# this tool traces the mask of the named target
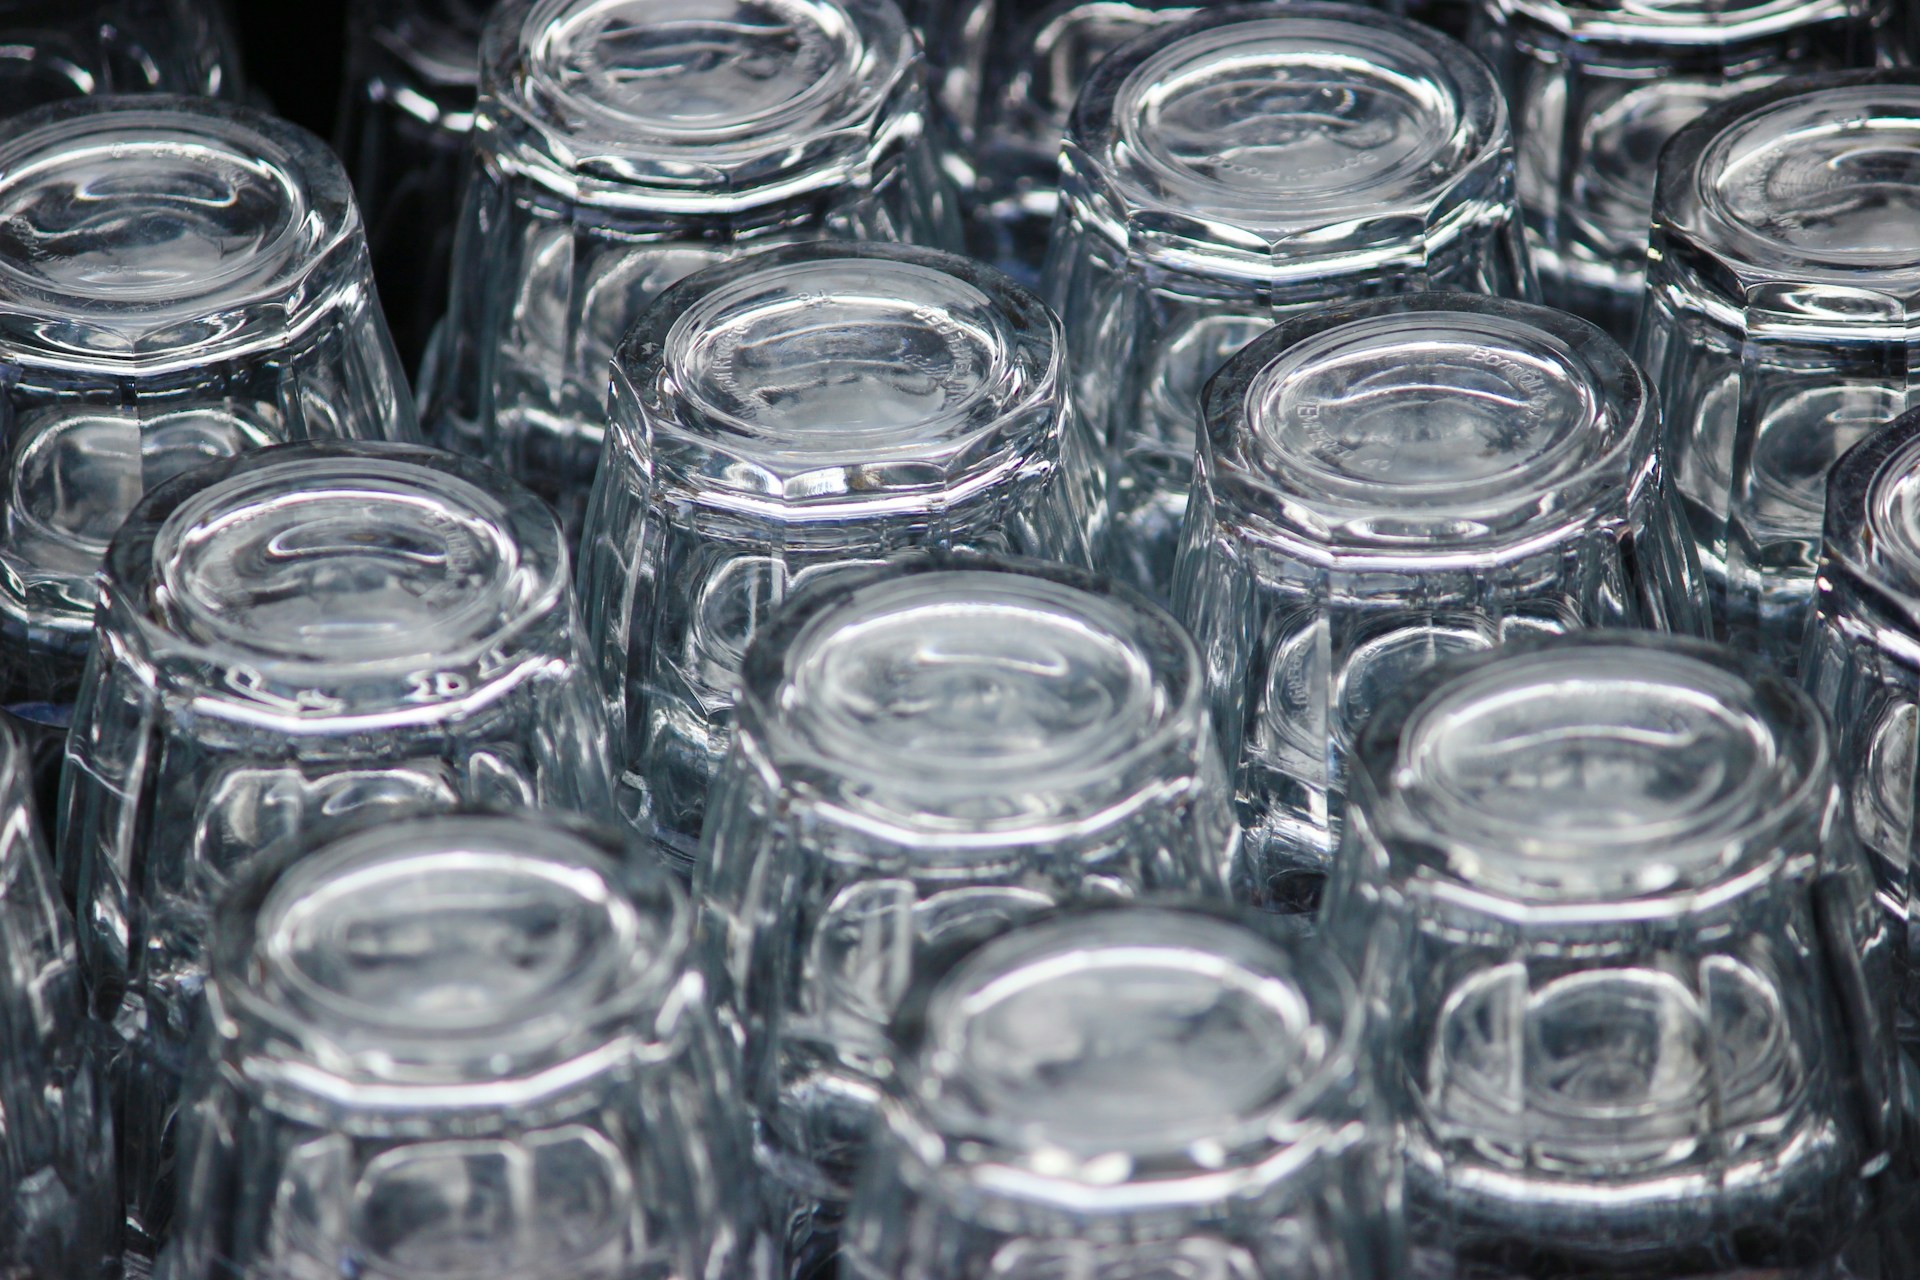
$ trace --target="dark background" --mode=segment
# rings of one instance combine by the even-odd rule
[[[331,141],[340,100],[347,25],[347,0],[231,0],[231,8],[243,47],[244,69],[249,83],[266,96],[277,112]]]

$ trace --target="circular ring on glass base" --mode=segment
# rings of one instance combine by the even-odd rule
[[[1183,542],[1178,610],[1207,656],[1214,719],[1236,778],[1236,800],[1247,836],[1234,886],[1239,897],[1270,909],[1311,907],[1338,836],[1353,738],[1384,695],[1448,654],[1489,648],[1515,636],[1601,625],[1702,629],[1700,590],[1658,456],[1658,419],[1639,369],[1593,325],[1542,307],[1469,295],[1428,294],[1332,307],[1285,322],[1232,358],[1207,387],[1199,476]]]
[[[1300,1276],[1314,1280],[1399,1274],[1396,1172],[1369,1066],[1371,1046],[1353,981],[1321,947],[1286,947],[1229,916],[1143,904],[1129,908],[1072,912],[988,942],[915,994],[884,1128],[850,1213],[844,1262],[857,1277],[925,1277],[939,1274]]]
[[[1787,82],[1728,103],[1679,133],[1663,156],[1654,230],[1656,254],[1638,346],[1661,390],[1689,532],[1708,578],[1717,636],[1794,674],[1813,600],[1827,470],[1850,446],[1915,404],[1904,372],[1908,345],[1920,330],[1909,317],[1920,296],[1920,239],[1911,222],[1920,212],[1920,74],[1868,73]]]
[[[1507,109],[1486,67],[1465,48],[1415,23],[1370,10],[1323,4],[1225,5],[1157,29],[1104,61],[1089,79],[1069,123],[1061,163],[1061,209],[1047,266],[1046,292],[1066,322],[1079,399],[1101,441],[1109,519],[1104,553],[1109,571],[1160,599],[1172,592],[1175,548],[1189,489],[1199,392],[1218,366],[1278,318],[1335,301],[1434,289],[1529,297],[1534,287],[1521,245]]]
[[[1599,1267],[1625,1274],[1686,1274],[1815,1267],[1838,1254],[1872,1206],[1896,1116],[1886,982],[1891,940],[1873,905],[1868,874],[1843,812],[1821,715],[1803,692],[1732,653],[1694,641],[1625,632],[1544,639],[1426,673],[1380,706],[1356,751],[1349,825],[1322,922],[1327,940],[1366,974],[1362,984],[1385,1012],[1407,1163],[1410,1236],[1423,1275],[1558,1274]]]
[[[333,443],[278,446],[195,470],[143,498],[108,550],[94,650],[68,741],[59,858],[82,907],[81,955],[97,1011],[125,1041],[123,1165],[131,1219],[150,1242],[163,1238],[167,1219],[168,1128],[202,984],[206,922],[213,900],[249,863],[296,840],[468,802],[549,808],[612,817],[605,728],[572,601],[559,529],[537,499],[480,465],[416,446]]]
[[[730,969],[747,1030],[749,1095],[759,1118],[763,1162],[788,1194],[790,1272],[797,1275],[831,1236],[867,1146],[892,1049],[885,1029],[915,975],[959,943],[1011,928],[1058,903],[1170,894],[1219,899],[1237,835],[1205,710],[1198,657],[1173,620],[1124,589],[1061,566],[936,556],[828,577],[799,591],[750,646],[740,685],[735,743],[716,786],[696,877],[712,943]]]
[[[1036,297],[989,267],[936,251],[889,245],[817,244],[771,250],[708,269],[667,291],[632,329],[613,368],[613,413],[582,557],[579,592],[611,705],[623,809],[691,862],[713,774],[726,750],[741,656],[762,619],[802,580],[909,549],[997,551],[1084,563],[1092,499],[1084,485],[1094,466],[1069,399],[1057,320]]]
[[[1512,104],[1519,152],[1519,179],[1530,247],[1547,303],[1581,315],[1628,342],[1641,309],[1656,172],[1667,140],[1716,105],[1794,74],[1829,73],[1889,62],[1896,36],[1890,0],[1740,0],[1727,4],[1688,0],[1644,4],[1602,0],[1477,0],[1476,48],[1492,63]]]
[[[691,910],[652,852],[596,832],[526,815],[452,814],[388,824],[256,868],[220,906],[210,947],[209,1026],[196,1051],[182,1142],[183,1216],[169,1260],[176,1280],[228,1275],[411,1271],[425,1264],[477,1277],[567,1276],[624,1280],[655,1264],[682,1275],[725,1274],[750,1245],[754,1218],[746,1127],[730,1103],[734,1072],[707,985],[690,959]]]
[[[506,0],[493,11],[483,42],[473,173],[456,242],[449,315],[423,377],[423,413],[445,446],[494,460],[554,504],[572,538],[581,531],[606,418],[607,368],[625,331],[663,289],[695,271],[752,249],[799,241],[865,239],[957,245],[958,222],[929,145],[922,61],[913,34],[892,0]]]
[[[0,707],[73,703],[94,624],[95,577],[109,538],[145,490],[187,468],[277,441],[311,438],[413,439],[418,427],[374,294],[362,232],[345,174],[319,139],[261,113],[199,98],[92,97],[15,117],[0,147],[0,330],[9,448],[0,495]]]

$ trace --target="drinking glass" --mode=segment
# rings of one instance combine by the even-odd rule
[[[1197,638],[1209,672],[1214,720],[1235,777],[1236,800],[1246,835],[1235,895],[1262,906],[1299,911],[1316,901],[1345,807],[1345,772],[1354,737],[1382,697],[1442,657],[1531,633],[1607,625],[1701,631],[1704,605],[1659,454],[1659,417],[1639,370],[1611,339],[1587,322],[1540,306],[1469,295],[1431,294],[1330,306],[1283,323],[1235,356],[1207,386],[1198,471],[1183,544],[1176,610]]]
[[[1038,280],[1057,206],[1061,136],[1081,88],[1101,59],[1155,26],[1183,19],[1200,7],[1195,0],[914,0],[903,6],[925,38],[933,82],[933,98],[945,129],[943,165],[957,180],[971,252],[1029,284]]]
[[[911,548],[986,550],[1085,562],[1092,465],[1069,401],[1058,323],[1036,297],[989,267],[930,249],[868,244],[812,244],[770,250],[706,270],[667,291],[632,329],[614,365],[609,431],[582,552],[579,593],[610,709],[622,810],[690,862],[700,833],[709,782],[727,747],[740,657],[760,621],[802,580]]]
[[[863,1280],[935,1280],[956,1276],[1004,1276],[1021,1280],[1168,1278],[1367,1280],[1400,1275],[1397,1171],[1389,1120],[1371,1078],[1376,1046],[1351,978],[1323,946],[1286,945],[1241,922],[1207,913],[1145,906],[1070,914],[993,939],[915,995],[916,1016],[902,1021],[899,1077],[889,1089],[884,1134],[862,1178],[849,1221],[842,1273]]]
[[[354,0],[349,10],[347,83],[336,149],[348,162],[367,227],[373,263],[396,344],[409,368],[417,367],[430,334],[446,307],[454,225],[458,220],[466,154],[475,116],[482,26],[494,0]]]
[[[1866,437],[1845,453],[1828,475],[1824,538],[1816,596],[1807,638],[1803,679],[1835,726],[1837,763],[1850,800],[1855,824],[1874,871],[1879,901],[1893,935],[1898,1038],[1920,1062],[1920,981],[1913,916],[1916,708],[1920,708],[1920,411]]]
[[[241,92],[237,48],[220,5],[202,0],[9,0],[0,11],[0,118],[48,103],[97,95],[161,93],[233,98]]]
[[[1108,571],[1159,598],[1170,596],[1176,545],[1191,478],[1200,389],[1222,362],[1281,316],[1360,296],[1438,289],[1521,295],[1533,289],[1521,244],[1506,107],[1486,66],[1459,44],[1407,20],[1343,5],[1269,4],[1219,6],[1152,32],[1101,63],[1084,87],[1067,129],[1061,166],[1060,209],[1047,265],[1046,294],[1067,322],[1068,350],[1082,409],[1100,441],[1108,524],[1103,549]]]
[[[97,636],[68,742],[58,856],[79,900],[80,951],[96,1013],[119,1033],[123,1179],[139,1250],[163,1234],[170,1200],[168,1130],[202,980],[206,919],[220,888],[251,861],[299,836],[467,802],[531,805],[612,817],[603,719],[569,590],[566,555],[552,515],[531,495],[479,464],[418,446],[337,443],[284,445],[194,470],[144,498],[112,544],[102,577]]]
[[[0,1128],[0,1275],[108,1280],[118,1276],[119,1203],[116,1190],[110,1104],[87,1019],[70,922],[56,889],[31,796],[32,773],[29,753],[11,729],[0,723],[0,1113],[7,1120]]]
[[[739,688],[735,744],[716,786],[696,874],[707,934],[731,977],[746,1031],[748,1083],[768,1171],[789,1193],[787,1237],[796,1275],[831,1236],[872,1128],[878,1083],[889,1071],[887,1023],[927,953],[1013,924],[1057,902],[1173,893],[1220,898],[1237,833],[1207,717],[1198,654],[1172,619],[1126,589],[1064,567],[964,558],[930,558],[827,578],[803,589],[763,627],[748,651]]]
[[[1356,749],[1349,820],[1322,922],[1325,939],[1348,958],[1383,1020],[1406,1163],[1408,1221],[1416,1275],[1819,1276],[1871,1209],[1893,1135],[1887,964],[1890,943],[1837,784],[1820,711],[1798,688],[1728,649],[1642,633],[1591,633],[1470,659],[1414,679],[1378,710]]]
[[[214,924],[205,1029],[194,1059],[191,1101],[184,1111],[182,1222],[165,1271],[169,1280],[251,1277],[458,1276],[465,1280],[636,1280],[645,1277],[735,1277],[755,1234],[750,1143],[734,1097],[735,1067],[710,988],[690,958],[691,911],[679,888],[648,851],[526,815],[462,814],[420,818],[358,833],[251,874],[222,905]]]
[[[493,11],[483,40],[472,171],[455,245],[449,314],[422,376],[424,416],[443,444],[500,464],[557,507],[571,538],[578,536],[605,426],[609,361],[626,330],[656,293],[695,270],[756,246],[826,238],[958,243],[958,220],[929,144],[922,60],[912,32],[890,0],[505,0]]]
[[[1473,44],[1495,67],[1513,110],[1519,157],[1519,187],[1529,246],[1546,301],[1592,320],[1626,343],[1641,307],[1657,166],[1667,140],[1716,104],[1796,72],[1869,67],[1892,56],[1889,0],[1476,0]]]
[[[1660,389],[1672,440],[1674,475],[1707,584],[1717,636],[1761,655],[1789,676],[1796,670],[1814,594],[1827,470],[1848,447],[1909,407],[1920,407],[1908,375],[1909,349],[1920,336],[1912,311],[1920,302],[1920,75],[1869,73],[1786,82],[1727,103],[1678,134],[1662,157],[1648,294],[1638,344],[1642,362]]]
[[[56,762],[92,634],[96,573],[111,535],[145,489],[197,463],[276,441],[313,437],[410,439],[418,434],[413,411],[374,293],[360,221],[342,168],[318,138],[258,112],[201,98],[93,97],[13,117],[0,144],[0,436],[7,450],[0,485],[0,703],[46,760]]]

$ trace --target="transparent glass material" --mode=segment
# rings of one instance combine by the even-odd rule
[[[57,892],[31,798],[32,770],[28,751],[10,729],[0,723],[0,1113],[7,1120],[0,1128],[0,1275],[108,1280],[118,1276],[120,1207],[116,1191],[110,1105],[84,1003],[70,920]]]
[[[904,1023],[899,1079],[889,1092],[885,1135],[866,1170],[849,1219],[841,1274],[863,1280],[936,1280],[956,1276],[1004,1276],[1011,1280],[1287,1277],[1291,1280],[1378,1280],[1405,1275],[1398,1247],[1399,1190],[1388,1119],[1371,1076],[1375,1045],[1352,981],[1323,946],[1286,946],[1243,923],[1209,914],[1146,906],[1070,914],[993,940],[915,996],[916,1016]]]
[[[456,240],[449,316],[421,381],[425,416],[443,444],[501,464],[556,506],[571,537],[577,536],[604,433],[609,362],[627,328],[660,290],[698,269],[759,245],[828,238],[958,244],[959,222],[926,134],[928,106],[917,42],[892,0],[501,0],[484,35],[473,169]]]
[[[278,441],[313,437],[416,438],[414,411],[375,296],[361,226],[344,171],[319,139],[264,114],[200,98],[91,98],[47,107],[9,121],[0,149],[0,409],[6,454],[0,485],[0,706],[28,721],[62,728],[79,683],[92,631],[96,573],[113,532],[146,488],[202,462]]]
[[[1920,411],[1868,436],[1846,453],[1830,473],[1818,591],[1806,643],[1804,682],[1836,726],[1836,757],[1850,796],[1855,825],[1874,868],[1879,901],[1894,935],[1899,1039],[1920,1062],[1920,939],[1914,931],[1916,738],[1920,714]]]
[[[1656,174],[1663,146],[1673,134],[1719,103],[1793,73],[1873,66],[1892,54],[1889,0],[1477,0],[1474,43],[1495,67],[1511,103],[1517,138],[1521,202],[1526,213],[1528,242],[1546,301],[1592,320],[1627,342],[1640,309]]]
[[[416,367],[446,306],[453,237],[464,184],[464,165],[477,103],[481,34],[494,0],[354,0],[349,9],[347,82],[336,150],[347,159],[365,220],[385,311],[403,360]]]
[[[305,834],[469,802],[542,806],[612,818],[604,722],[573,606],[565,554],[553,516],[530,494],[478,464],[414,446],[333,443],[283,446],[199,469],[146,497],[113,542],[103,577],[97,640],[68,741],[59,850],[61,871],[77,893],[81,951],[96,1014],[112,1023],[123,1043],[123,1171],[133,1222],[157,1239],[168,1205],[166,1134],[202,979],[206,919],[219,890],[246,864]]]
[[[1651,634],[1591,633],[1468,660],[1413,681],[1378,711],[1357,749],[1347,835],[1321,922],[1325,939],[1352,964],[1384,1019],[1406,1163],[1409,1234],[1418,1276],[1817,1276],[1864,1219],[1885,1169],[1894,1116],[1886,976],[1890,935],[1872,904],[1869,876],[1845,814],[1820,713],[1801,690],[1726,649]]]
[[[169,1280],[317,1280],[350,1276],[459,1277],[463,1280],[647,1280],[738,1276],[755,1228],[749,1135],[732,1096],[737,1068],[708,984],[690,958],[691,909],[653,854],[527,816],[454,815],[418,819],[352,835],[251,877],[221,906],[212,938],[207,1021],[195,1057],[191,1099],[183,1113],[183,1217],[165,1272]]]
[[[1612,340],[1587,322],[1540,306],[1467,295],[1429,294],[1328,307],[1284,323],[1235,356],[1207,387],[1199,466],[1182,549],[1176,610],[1197,638],[1208,668],[1214,710],[1247,834],[1235,895],[1265,907],[1300,909],[1315,902],[1344,809],[1344,778],[1354,737],[1382,697],[1447,654],[1490,647],[1518,635],[1598,625],[1703,631],[1704,607],[1673,494],[1658,457],[1659,417],[1640,372]]]
[[[236,42],[228,29],[221,5],[207,0],[7,0],[0,8],[0,118],[49,103],[95,95],[161,93],[233,98],[241,91]]]
[[[1038,279],[1057,207],[1061,138],[1080,89],[1103,58],[1154,26],[1184,19],[1201,6],[1194,0],[912,0],[904,6],[925,38],[934,81],[933,96],[947,131],[944,166],[957,182],[966,215],[970,252],[1027,282]]]
[[[929,954],[1009,927],[1057,903],[1168,893],[1220,899],[1237,834],[1207,717],[1198,654],[1172,619],[1132,593],[1076,570],[973,559],[919,560],[822,581],[798,593],[753,642],[740,687],[736,743],[718,782],[696,876],[708,935],[730,974],[746,1027],[749,1089],[768,1170],[790,1193],[788,1239],[803,1262],[809,1239],[837,1219],[873,1126],[879,1082],[891,1071],[887,1024]]]
[[[886,245],[808,245],[773,250],[707,270],[665,293],[629,334],[614,367],[610,427],[582,550],[580,597],[609,704],[622,809],[690,860],[700,832],[709,781],[728,747],[736,678],[749,637],[792,587],[809,577],[911,548],[995,551],[1085,563],[1092,463],[1070,404],[1058,323],[1037,298],[991,268],[937,251]]]
[[[1814,594],[1827,470],[1848,447],[1920,401],[1920,386],[1908,366],[1920,334],[1920,75],[1871,74],[1784,83],[1727,104],[1678,134],[1662,158],[1651,274],[1637,350],[1660,390],[1672,439],[1674,474],[1709,590],[1717,635],[1791,673],[1796,669]]]
[[[1222,362],[1283,315],[1337,300],[1434,288],[1509,295],[1531,292],[1519,228],[1506,107],[1486,67],[1461,45],[1407,20],[1342,5],[1222,6],[1154,32],[1101,63],[1084,88],[1066,134],[1061,171],[1061,207],[1047,266],[1046,293],[1064,318],[1081,407],[1101,441],[1107,525],[1103,554],[1110,572],[1160,598],[1167,597],[1191,473],[1200,389]]]

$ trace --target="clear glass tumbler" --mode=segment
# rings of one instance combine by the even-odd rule
[[[423,414],[444,445],[500,464],[556,506],[571,537],[578,536],[604,431],[609,363],[625,331],[660,290],[694,271],[759,245],[828,238],[958,244],[959,222],[930,145],[922,60],[914,35],[892,0],[501,0],[489,21],[483,45],[472,173],[455,245],[449,314],[422,376]]]
[[[1349,960],[1385,1021],[1390,1088],[1401,1122],[1415,1275],[1512,1277],[1836,1276],[1824,1268],[1862,1222],[1884,1181],[1894,1113],[1886,975],[1890,942],[1837,787],[1823,718],[1804,692],[1738,654],[1695,641],[1624,632],[1556,638],[1417,677],[1378,711],[1355,753],[1353,807],[1322,922],[1324,937]]]
[[[613,818],[604,721],[572,601],[565,552],[553,516],[530,494],[479,464],[415,446],[332,443],[282,446],[198,469],[147,496],[112,543],[103,577],[96,643],[68,742],[59,848],[61,870],[77,893],[81,951],[96,1015],[111,1022],[123,1043],[118,1086],[124,1109],[122,1172],[138,1249],[162,1235],[169,1206],[167,1133],[202,981],[206,922],[217,893],[245,864],[303,835],[466,802],[541,806]]]
[[[800,1275],[836,1225],[873,1128],[879,1083],[891,1070],[887,1024],[927,954],[1010,926],[1056,903],[1170,893],[1221,899],[1237,833],[1207,716],[1198,654],[1172,619],[1128,590],[1064,567],[939,557],[841,575],[806,587],[754,639],[740,686],[735,743],[716,788],[696,878],[708,935],[732,979],[746,1029],[749,1092],[769,1173],[786,1189],[790,1259]]]
[[[1092,464],[1070,403],[1058,322],[1035,296],[992,269],[946,253],[902,246],[814,244],[771,250],[712,268],[667,291],[632,330],[614,366],[610,428],[582,551],[580,598],[610,708],[622,809],[690,860],[700,834],[709,782],[727,748],[740,657],[759,623],[800,580],[911,548],[983,550],[1085,562]]]
[[[1378,1280],[1406,1275],[1399,1248],[1399,1187],[1391,1124],[1373,1080],[1374,1038],[1351,978],[1323,946],[1285,945],[1230,917],[1144,905],[1128,909],[1077,912],[994,939],[911,997],[915,1012],[901,1023],[901,1069],[889,1092],[885,1128],[850,1212],[841,1274],[852,1280],[944,1280],[955,1276],[1039,1280],[1259,1280]]]
[[[1656,174],[1663,145],[1680,129],[1720,102],[1797,72],[1872,67],[1893,52],[1889,19],[1896,0],[1476,0],[1474,44],[1496,68],[1511,104],[1517,137],[1521,202],[1526,214],[1528,242],[1546,301],[1588,318],[1627,342],[1640,309]]]
[[[481,33],[494,0],[354,0],[350,6],[344,108],[337,129],[337,150],[347,161],[362,209],[384,308],[398,348],[410,369],[418,366],[432,330],[446,309],[453,238],[464,186],[465,162],[477,104]]]
[[[146,488],[199,463],[277,441],[313,437],[410,439],[418,435],[412,405],[375,296],[362,229],[344,171],[319,139],[262,113],[203,99],[151,96],[100,98],[57,104],[10,120],[0,147],[0,433],[6,451],[0,486],[0,704],[55,760],[92,635],[96,574],[111,536]]]
[[[0,8],[0,118],[49,103],[94,95],[159,93],[235,98],[241,89],[236,45],[220,4],[209,0],[7,0]]]
[[[1246,838],[1235,895],[1267,908],[1304,909],[1316,900],[1344,810],[1345,773],[1354,738],[1381,698],[1446,654],[1490,647],[1517,635],[1603,625],[1703,631],[1702,594],[1659,455],[1659,416],[1640,371],[1610,338],[1587,322],[1540,306],[1468,295],[1429,294],[1328,307],[1283,323],[1233,358],[1207,387],[1199,466],[1182,550],[1176,610],[1200,642]]]
[[[1920,1067],[1920,938],[1916,938],[1913,906],[1915,854],[1916,728],[1920,726],[1920,410],[1868,436],[1842,456],[1828,476],[1825,532],[1814,608],[1806,642],[1803,680],[1835,725],[1837,761],[1850,798],[1855,825],[1874,868],[1879,900],[1895,939],[1897,1030],[1902,1044]]]
[[[1026,282],[1037,282],[1057,208],[1061,138],[1080,90],[1101,59],[1154,26],[1181,20],[1199,9],[1198,0],[909,0],[903,6],[924,37],[933,74],[933,97],[945,128],[943,164],[959,188],[972,253]]]
[[[1111,573],[1161,599],[1171,594],[1174,555],[1191,477],[1201,387],[1227,358],[1282,316],[1338,300],[1435,288],[1520,296],[1533,290],[1522,247],[1506,106],[1487,68],[1464,47],[1410,21],[1358,8],[1312,4],[1218,6],[1144,37],[1102,62],[1085,85],[1066,132],[1059,207],[1044,290],[1064,318],[1081,407],[1100,441],[1108,521],[1103,557]]]
[[[691,911],[678,886],[649,851],[529,817],[461,814],[417,819],[356,834],[251,874],[222,905],[214,925],[205,1023],[183,1120],[182,1220],[165,1269],[167,1280],[405,1276],[476,1280],[618,1280],[742,1276],[756,1230],[749,1135],[734,1096],[733,1051],[707,983],[690,959]]]
[[[8,727],[0,723],[0,1117],[0,1275],[110,1280],[119,1276],[120,1207],[115,1174],[110,1103],[98,1054],[99,1042],[87,1020],[71,924],[57,891],[31,798],[32,770],[28,750]]]
[[[1908,365],[1920,331],[1920,74],[1868,73],[1787,82],[1723,105],[1677,135],[1662,157],[1647,300],[1636,350],[1661,393],[1672,440],[1674,474],[1709,590],[1717,635],[1791,673],[1796,669],[1815,590],[1827,470],[1848,447],[1920,401]]]

